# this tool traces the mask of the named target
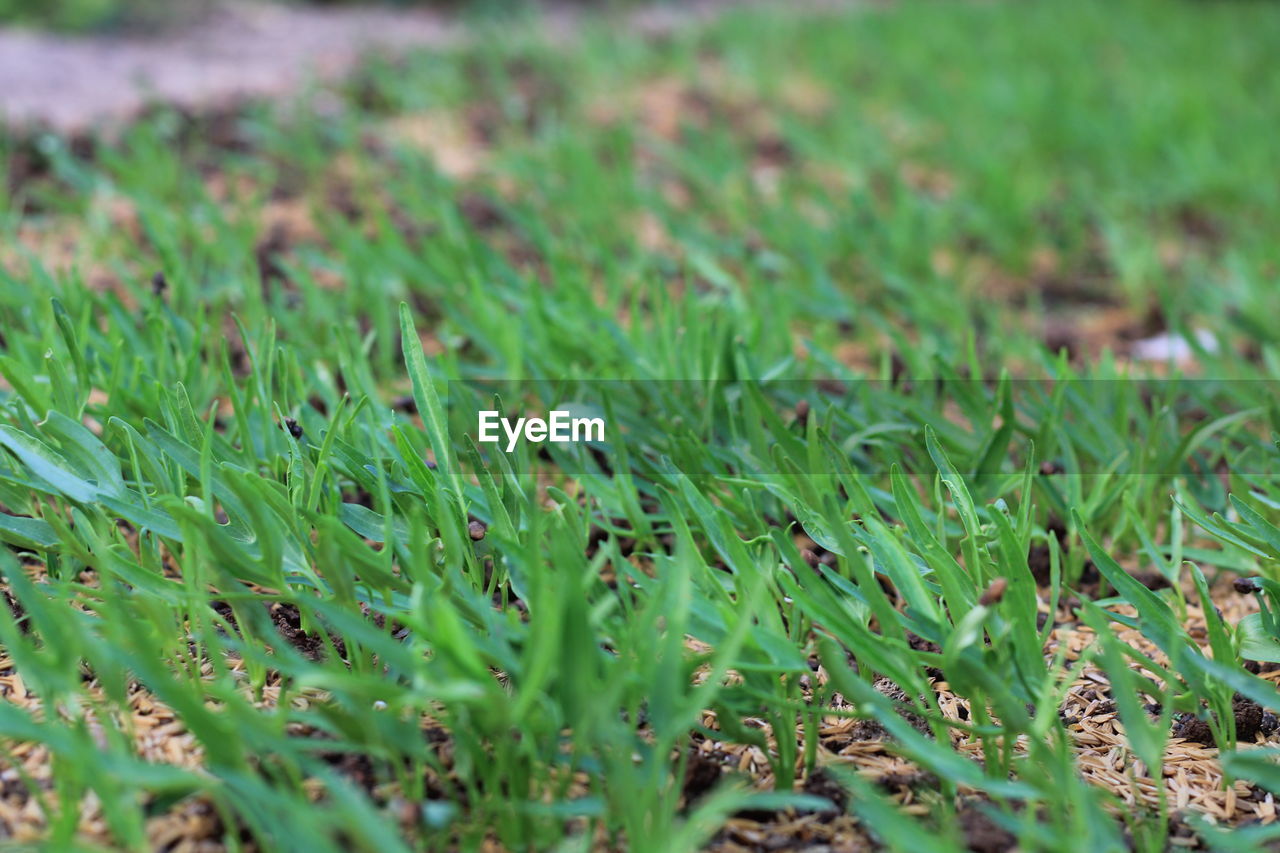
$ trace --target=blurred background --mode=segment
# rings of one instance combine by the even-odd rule
[[[6,25],[20,24],[49,28],[66,32],[93,32],[159,29],[195,20],[226,4],[224,0],[0,0],[0,21]],[[451,5],[453,0],[260,0],[264,2],[288,3],[295,5],[326,6],[382,5],[391,6],[433,5],[438,6]]]
[[[757,333],[778,356],[812,345],[846,368],[924,374],[935,356],[1033,368],[1063,350],[1080,360],[1109,351],[1128,360],[1202,364],[1237,353],[1256,366],[1280,339],[1263,319],[1280,308],[1274,228],[1280,203],[1264,176],[1273,172],[1280,4],[1223,0],[1120,0],[1116,2],[733,2],[729,0],[508,3],[486,0],[271,2],[267,0],[0,0],[0,138],[9,242],[23,253],[0,261],[21,272],[31,259],[60,272],[70,242],[81,266],[122,287],[136,287],[159,262],[190,266],[192,286],[239,306],[244,269],[264,271],[263,300],[294,299],[309,277],[342,280],[354,303],[379,305],[426,279],[381,243],[405,241],[420,265],[447,197],[500,274],[546,280],[549,269],[591,269],[629,295],[675,280],[724,313],[735,334],[765,313],[775,322]],[[197,225],[178,219],[172,248],[146,232],[179,209],[229,224],[213,252]],[[367,258],[344,249],[352,222],[362,223]],[[372,327],[391,330],[394,318],[379,308]]]
[[[350,70],[360,55],[415,46],[454,44],[459,31],[482,21],[556,20],[561,31],[586,13],[641,8],[673,16],[738,6],[733,0],[699,0],[695,3],[559,0],[547,4],[528,0],[47,0],[0,0],[0,118],[16,131],[33,128],[75,133],[134,116],[146,104],[160,103],[199,108],[240,98],[283,95],[318,77],[326,79]]]

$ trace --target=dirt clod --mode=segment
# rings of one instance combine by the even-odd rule
[[[716,786],[721,777],[723,768],[720,762],[699,750],[690,749],[683,782],[682,792],[686,808],[695,803]]]
[[[964,836],[966,848],[977,853],[1004,853],[1014,848],[1017,838],[1010,832],[995,822],[986,812],[976,805],[965,805],[957,814],[957,819]]]
[[[31,629],[26,612],[20,601],[17,600],[8,589],[4,589],[3,592],[5,602],[9,609],[12,617],[20,632],[25,635],[30,633]]]
[[[910,701],[906,692],[891,679],[882,677],[876,680],[873,687],[888,698],[899,703],[906,703]],[[932,731],[927,721],[919,715],[909,710],[900,708],[897,713],[919,732],[928,736],[932,737]]]
[[[302,628],[301,614],[296,605],[285,602],[278,602],[270,606],[269,611],[274,626],[282,638],[310,660],[319,660],[325,657],[328,650],[324,639],[319,635],[306,632]],[[340,638],[334,638],[334,645],[340,657],[346,654],[345,645]]]
[[[1049,545],[1037,543],[1031,546],[1028,556],[1028,566],[1038,586],[1049,586],[1051,581],[1051,551]]]
[[[1171,585],[1167,577],[1161,572],[1157,570],[1151,569],[1150,570],[1138,571],[1132,572],[1132,576],[1144,586],[1153,591],[1158,591],[1164,589],[1169,588]]]
[[[1251,594],[1260,590],[1261,586],[1256,578],[1238,578],[1233,581],[1233,587],[1236,592],[1243,595]]]
[[[1235,723],[1237,741],[1248,743],[1253,742],[1258,734],[1264,731],[1264,726],[1274,725],[1274,720],[1266,720],[1267,716],[1259,704],[1237,694],[1233,701],[1233,712]],[[1209,722],[1190,714],[1184,714],[1173,726],[1172,736],[1209,746],[1215,745],[1212,729]]]
[[[1215,745],[1210,725],[1205,721],[1198,718],[1193,715],[1187,714],[1174,724],[1172,732],[1173,736],[1182,738],[1189,741],[1209,745]]]
[[[1264,720],[1264,713],[1262,707],[1257,703],[1237,695],[1233,703],[1233,711],[1235,718],[1237,741],[1247,742],[1253,742],[1262,728]]]
[[[320,758],[356,785],[367,793],[372,794],[378,782],[376,769],[372,760],[367,754],[347,751],[326,751],[319,754]]]
[[[834,808],[823,813],[842,813],[846,810],[849,798],[849,793],[832,774],[822,768],[818,768],[805,779],[803,787],[804,792],[809,794],[827,799],[833,804]]]

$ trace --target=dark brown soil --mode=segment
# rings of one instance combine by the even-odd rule
[[[274,282],[286,282],[286,271],[282,263],[282,256],[292,247],[287,227],[278,222],[271,225],[264,236],[260,238],[254,248],[255,259],[261,284],[264,288]]]
[[[958,822],[964,837],[966,848],[977,853],[1004,853],[1014,848],[1017,838],[1007,830],[1000,826],[977,805],[969,804],[961,808],[957,815]]]
[[[1233,702],[1233,711],[1235,722],[1237,741],[1249,743],[1254,742],[1258,733],[1274,721],[1269,720],[1259,704],[1237,694]],[[1211,727],[1208,722],[1187,713],[1174,723],[1172,736],[1209,746],[1215,745]]]
[[[1028,556],[1028,566],[1037,584],[1042,587],[1048,587],[1051,582],[1051,550],[1049,545],[1038,543],[1031,546]]]
[[[20,632],[25,635],[29,633],[31,629],[28,621],[26,612],[22,605],[11,593],[8,589],[3,590],[5,602]]]
[[[210,608],[221,617],[233,628],[238,628],[238,623],[231,605],[225,601],[219,600],[214,600],[210,602]]]
[[[1162,590],[1170,587],[1170,583],[1163,573],[1154,569],[1131,572],[1131,576],[1152,591]]]
[[[805,779],[802,790],[806,793],[824,798],[830,801],[834,807],[830,812],[836,814],[846,812],[849,800],[849,792],[836,778],[824,769],[818,768]]]
[[[319,754],[319,757],[368,794],[372,794],[378,782],[375,765],[372,760],[367,754],[347,751],[327,751]]]
[[[462,216],[471,227],[481,232],[493,231],[508,226],[508,218],[498,204],[485,194],[477,192],[468,192],[462,196],[458,203],[458,207]]]
[[[1280,663],[1267,661],[1258,661],[1250,659],[1244,659],[1244,668],[1249,672],[1256,675],[1259,674],[1272,672],[1280,669]]]
[[[914,770],[914,771],[886,773],[875,780],[876,784],[883,790],[891,794],[906,790],[914,790],[921,789],[928,790],[937,788],[939,781],[935,775],[924,771]]]
[[[686,809],[696,803],[719,783],[723,770],[722,763],[698,749],[692,747],[689,751],[682,789],[682,793]]]
[[[859,719],[848,731],[847,736],[848,742],[889,740],[891,737],[886,729],[879,721],[872,719]],[[835,741],[827,742],[829,748],[843,745]]]
[[[927,640],[909,632],[907,637],[909,645],[913,650],[936,654],[942,654],[942,649],[937,643]],[[924,671],[928,677],[938,680],[942,680],[944,676],[941,670],[935,667],[929,667]]]
[[[327,645],[321,636],[305,632],[301,626],[301,614],[295,605],[284,602],[278,602],[270,606],[269,611],[273,622],[279,635],[306,657],[311,660],[322,660],[328,653]],[[345,656],[345,645],[340,638],[334,638],[333,642],[339,656]]]
[[[1264,713],[1262,707],[1257,703],[1237,696],[1233,704],[1233,712],[1235,716],[1237,739],[1247,743],[1253,742],[1263,726]]]
[[[1076,585],[1080,589],[1087,591],[1096,591],[1102,580],[1101,574],[1092,560],[1087,560],[1082,568],[1081,573]]]
[[[1212,746],[1214,742],[1211,729],[1208,723],[1191,715],[1185,715],[1175,723],[1172,732],[1173,736],[1183,738],[1187,740]]]
[[[904,690],[892,680],[887,678],[880,678],[874,684],[875,689],[896,702],[906,702],[910,701],[908,696]],[[932,731],[928,723],[924,718],[913,712],[899,708],[899,715],[918,731],[925,735],[932,737]],[[861,722],[872,723],[878,727],[879,724],[869,720],[865,720]],[[863,739],[877,739],[868,737]]]

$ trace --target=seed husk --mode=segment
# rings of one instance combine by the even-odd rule
[[[981,596],[978,603],[983,606],[991,606],[1001,601],[1008,587],[1008,580],[1002,577],[997,577],[991,583]]]

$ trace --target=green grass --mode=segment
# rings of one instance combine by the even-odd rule
[[[198,13],[209,5],[203,0],[173,0],[167,3],[154,0],[51,0],[0,0],[0,23],[76,33],[107,30],[138,29],[151,29],[173,24],[176,20]]]
[[[229,147],[161,112],[83,160],[47,138],[49,175],[8,192],[5,243],[38,245],[0,277],[0,541],[0,568],[16,607],[0,609],[0,647],[34,698],[0,704],[4,754],[44,745],[49,774],[17,780],[44,809],[46,841],[147,849],[149,821],[196,799],[213,804],[225,845],[285,850],[477,848],[487,840],[514,849],[697,850],[737,811],[831,809],[801,786],[818,761],[822,717],[878,717],[903,754],[940,781],[918,792],[925,814],[907,816],[867,779],[836,769],[867,832],[894,849],[963,847],[958,810],[975,798],[1029,850],[1163,850],[1172,806],[1132,808],[1081,778],[1057,708],[1085,664],[1105,671],[1134,756],[1158,769],[1175,711],[1209,719],[1230,773],[1275,791],[1277,770],[1260,751],[1234,747],[1233,694],[1279,709],[1274,687],[1241,665],[1280,654],[1280,480],[1275,476],[1280,325],[1274,150],[1280,6],[1253,3],[1035,2],[862,7],[818,17],[745,10],[653,43],[598,25],[568,48],[489,32],[475,48],[370,65],[344,89],[337,118],[271,106],[246,109]],[[573,398],[621,426],[598,451],[479,453],[466,436],[474,402],[496,394],[512,412]],[[390,128],[389,119],[427,114],[484,129],[480,173],[452,178]],[[736,778],[691,805],[681,795],[689,742],[703,738],[761,749],[768,776]],[[149,760],[135,746],[137,690],[165,704],[204,752],[200,770]],[[1218,348],[1197,350],[1195,376],[1122,358],[1127,343],[1158,331],[1213,334]],[[1035,607],[1075,596],[1079,621],[1100,635],[1078,663],[1047,657]],[[1221,574],[1260,578],[1261,615],[1234,624],[1215,614],[1209,584]],[[312,224],[264,265],[262,212],[283,197]],[[972,709],[967,722],[944,716],[929,682],[935,668]],[[312,645],[285,643],[268,604],[291,605]],[[1276,832],[1200,827],[1208,844],[1255,844]],[[1038,589],[1026,559],[1033,544],[1049,547],[1055,583]],[[78,267],[59,268],[40,234],[75,238]],[[1100,314],[1125,319],[1104,352],[1088,336]],[[812,571],[792,536],[802,531],[834,559]],[[1131,577],[1134,567],[1156,569],[1176,585],[1155,593]],[[106,835],[84,835],[80,808],[97,801]],[[1044,343],[1052,324],[1066,324],[1074,361]],[[1187,610],[1204,605],[1206,638],[1188,634]],[[1145,651],[1112,636],[1123,625],[1141,629]],[[903,688],[901,703],[872,687],[877,673]],[[953,731],[972,737],[983,760],[952,746]],[[1081,592],[1088,560],[1104,582]]]

